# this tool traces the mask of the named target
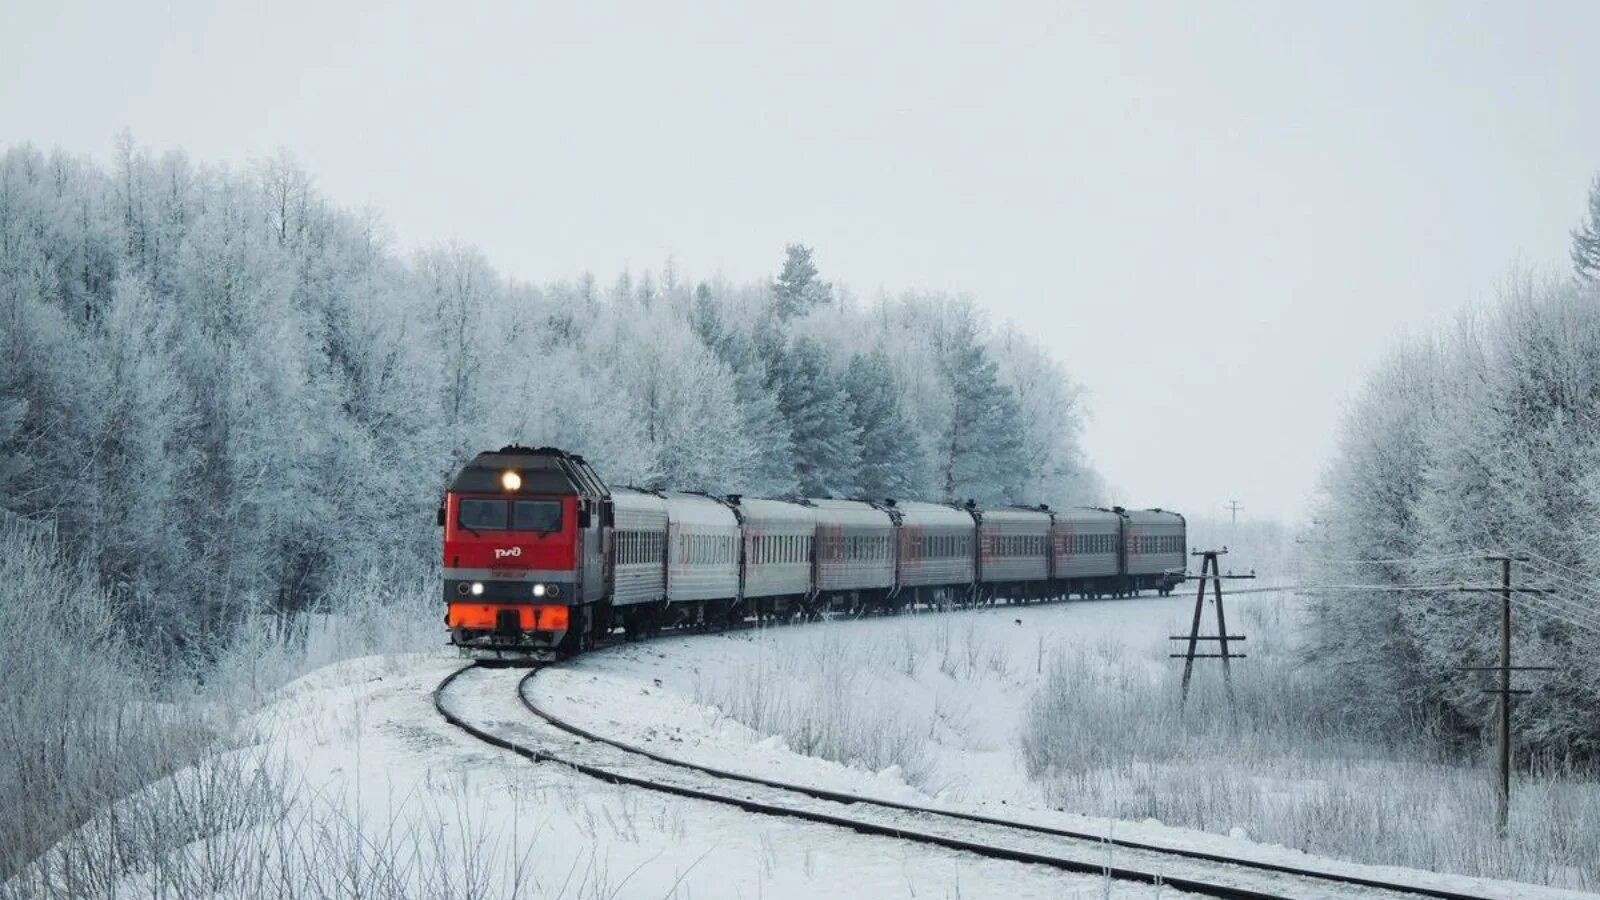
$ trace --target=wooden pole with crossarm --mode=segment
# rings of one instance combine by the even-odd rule
[[[1186,576],[1186,579],[1197,580],[1198,586],[1190,634],[1171,636],[1172,640],[1187,640],[1186,652],[1170,654],[1171,658],[1183,658],[1185,662],[1183,673],[1180,704],[1186,706],[1195,658],[1221,658],[1224,678],[1231,708],[1235,702],[1231,678],[1231,660],[1244,658],[1246,654],[1230,652],[1229,642],[1246,640],[1244,635],[1228,634],[1222,587],[1223,580],[1255,578],[1254,574],[1225,576],[1220,573],[1219,557],[1227,553],[1227,547],[1217,550],[1192,551],[1191,555],[1203,558],[1199,576]],[[1208,581],[1212,587],[1217,620],[1217,635],[1201,635],[1200,630]],[[1198,653],[1199,641],[1217,641],[1218,653]]]

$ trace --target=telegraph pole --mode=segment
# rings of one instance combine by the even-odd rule
[[[1511,684],[1511,595],[1512,557],[1507,555],[1500,558],[1502,566],[1500,652],[1500,667],[1498,761],[1499,789],[1497,807],[1497,824],[1502,835],[1506,831],[1509,813],[1511,751],[1510,708]]]
[[[1459,587],[1458,592],[1499,593],[1501,601],[1500,618],[1499,665],[1490,667],[1465,667],[1470,671],[1498,672],[1499,687],[1484,692],[1498,694],[1497,767],[1496,825],[1499,835],[1505,838],[1508,828],[1512,751],[1511,724],[1511,696],[1530,694],[1530,690],[1512,690],[1511,679],[1513,671],[1550,671],[1552,667],[1532,666],[1513,666],[1511,652],[1511,628],[1512,567],[1514,562],[1529,560],[1528,556],[1520,554],[1500,554],[1486,557],[1486,561],[1497,562],[1501,564],[1501,582],[1499,587]],[[1551,588],[1516,588],[1519,593],[1555,593]]]
[[[1244,507],[1236,500],[1230,500],[1225,507],[1230,509],[1231,516],[1230,521],[1230,527],[1236,527],[1237,521],[1237,512]]]

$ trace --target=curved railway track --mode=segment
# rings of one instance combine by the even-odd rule
[[[457,680],[479,668],[470,664],[449,674],[433,691],[434,707],[446,721],[481,741],[536,762],[551,762],[606,782],[736,807],[747,812],[784,817],[976,854],[991,859],[1045,866],[1068,872],[1168,887],[1201,895],[1242,900],[1342,897],[1422,896],[1451,900],[1502,900],[1510,894],[1473,894],[1425,885],[1399,883],[1100,836],[1051,827],[884,800],[770,780],[675,759],[585,730],[543,709],[528,696],[528,686],[539,670],[531,670],[515,684],[516,702],[491,694],[478,696],[492,706],[487,720],[453,710],[446,700]]]

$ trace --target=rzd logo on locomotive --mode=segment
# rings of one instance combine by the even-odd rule
[[[521,547],[513,547],[508,549],[498,548],[494,550],[495,559],[499,559],[521,557]]]

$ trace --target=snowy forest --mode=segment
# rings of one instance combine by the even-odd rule
[[[1600,183],[1590,192],[1587,218],[1572,237],[1573,276],[1556,278],[1519,277],[1504,286],[1494,307],[1466,311],[1448,330],[1400,345],[1369,381],[1347,414],[1339,450],[1326,478],[1326,503],[1308,533],[1307,567],[1328,590],[1315,595],[1314,650],[1337,702],[1363,720],[1397,726],[1421,721],[1449,739],[1488,735],[1495,699],[1480,676],[1460,669],[1498,662],[1499,596],[1458,591],[1456,586],[1499,586],[1502,572],[1488,553],[1523,554],[1511,571],[1515,586],[1554,592],[1515,595],[1514,665],[1553,666],[1555,671],[1518,673],[1516,686],[1533,690],[1514,705],[1514,730],[1524,748],[1546,757],[1600,756],[1600,672],[1592,663],[1600,653],[1600,531]]]
[[[1038,342],[992,326],[969,299],[916,293],[864,302],[829,284],[807,246],[775,247],[772,279],[750,284],[687,277],[670,259],[656,271],[623,272],[605,285],[590,274],[536,285],[502,277],[477,249],[456,244],[402,254],[376,214],[341,209],[288,154],[238,170],[197,164],[178,152],[155,155],[124,138],[110,165],[22,145],[0,160],[0,519],[51,531],[121,597],[133,634],[157,646],[181,645],[197,631],[214,635],[255,610],[298,610],[321,602],[340,578],[413,573],[436,557],[431,515],[447,475],[474,452],[510,443],[551,444],[584,453],[611,483],[725,492],[1071,503],[1098,501],[1099,485],[1078,449],[1079,390]]]

